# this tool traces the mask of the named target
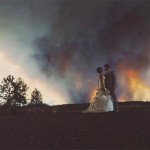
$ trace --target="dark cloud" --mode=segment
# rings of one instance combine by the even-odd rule
[[[59,50],[59,53],[68,51],[71,55],[67,57],[70,61],[74,55],[78,58],[83,58],[83,64],[85,63],[94,62],[95,58],[97,63],[98,59],[94,57],[103,55],[106,58],[109,54],[113,57],[108,57],[108,60],[116,61],[119,55],[123,55],[123,53],[127,51],[131,53],[133,51],[137,52],[142,47],[143,49],[147,41],[149,35],[147,26],[148,20],[144,17],[149,16],[144,13],[140,6],[141,2],[124,2],[123,4],[118,1],[107,2],[101,1],[62,1],[56,17],[51,23],[51,34],[49,35],[50,49],[48,53],[55,50],[57,54]],[[45,53],[45,49],[43,52]]]

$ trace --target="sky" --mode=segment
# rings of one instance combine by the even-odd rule
[[[0,0],[0,70],[0,80],[10,74],[15,76],[15,78],[21,77],[29,86],[28,98],[35,87],[43,93],[43,101],[49,105],[53,105],[69,103],[84,103],[90,101],[90,95],[92,91],[97,85],[97,74],[95,70],[98,66],[102,66],[107,63],[111,65],[111,69],[114,70],[117,77],[117,90],[116,92],[118,96],[124,95],[124,100],[136,100],[134,94],[140,90],[141,85],[147,90],[142,92],[144,94],[150,92],[150,84],[149,80],[150,72],[150,19],[149,13],[150,9],[150,2],[146,1],[130,0],[123,1],[109,0],[25,0]],[[125,78],[126,72],[132,71],[136,73],[137,81],[141,83],[140,85],[135,84],[133,92],[127,84],[132,84],[125,81],[130,79]],[[144,100],[143,95],[141,95],[139,100]],[[150,95],[147,94],[147,97],[150,101]],[[130,76],[134,74],[126,74]]]

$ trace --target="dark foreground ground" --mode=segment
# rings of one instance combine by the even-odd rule
[[[121,106],[121,109],[119,113],[112,113],[90,114],[82,114],[78,112],[56,113],[51,114],[49,113],[32,114],[14,115],[0,116],[0,150],[6,149],[15,150],[33,149],[37,150],[39,149],[43,150],[56,149],[98,149],[107,150],[111,149],[118,150],[123,150],[127,149],[132,150],[150,150],[150,106]]]

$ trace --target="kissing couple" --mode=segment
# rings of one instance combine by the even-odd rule
[[[104,65],[106,73],[104,75],[103,70],[103,68],[102,67],[98,67],[96,70],[98,74],[98,89],[96,93],[96,95],[91,102],[89,106],[86,110],[82,111],[84,113],[93,113],[98,112],[96,113],[105,112],[112,112],[110,111],[119,112],[117,99],[115,94],[116,82],[116,77],[113,71],[111,71],[109,63]]]

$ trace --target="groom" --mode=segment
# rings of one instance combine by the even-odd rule
[[[116,112],[118,112],[119,111],[118,106],[118,104],[117,99],[115,94],[116,82],[116,77],[113,71],[110,70],[110,65],[109,64],[105,64],[104,66],[106,71],[105,78],[105,84],[106,90],[107,88],[110,92],[110,94],[113,100],[114,110]]]

